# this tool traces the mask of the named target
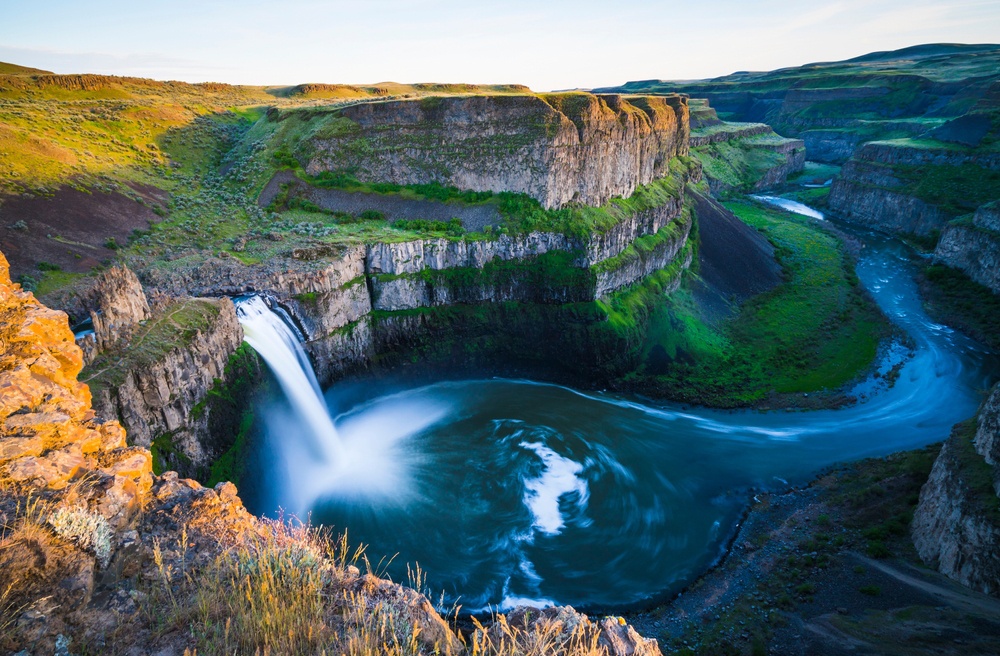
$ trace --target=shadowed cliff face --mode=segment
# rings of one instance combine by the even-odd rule
[[[996,461],[1000,439],[1000,386],[996,386],[981,409],[977,419],[957,425],[934,464],[929,479],[922,489],[913,522],[913,542],[922,560],[949,577],[980,592],[1000,597],[1000,501],[997,497],[1000,484]]]
[[[666,175],[671,157],[687,154],[689,133],[687,99],[679,96],[631,98],[572,93],[541,96],[473,96],[362,104],[346,108],[323,119],[330,124],[317,131],[312,144],[314,151],[305,169],[312,175],[327,171],[352,170],[361,181],[407,184],[438,182],[468,190],[522,192],[538,199],[547,209],[573,202],[597,206],[616,196],[628,196],[640,185]]]
[[[946,226],[935,251],[935,258],[952,267],[964,271],[970,278],[1000,294],[1000,200],[977,209],[971,222],[959,222]]]

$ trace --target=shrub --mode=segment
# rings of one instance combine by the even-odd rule
[[[18,279],[19,283],[25,291],[29,291],[32,292],[36,290],[39,282],[37,279],[27,274],[22,274]]]
[[[111,530],[106,518],[81,508],[64,508],[56,509],[46,520],[48,525],[60,536],[75,543],[80,547],[93,553],[102,567],[106,567],[110,559],[111,549]]]
[[[120,247],[115,238],[114,237],[110,237],[104,242],[104,246],[109,249],[117,251]]]
[[[359,216],[360,220],[371,221],[375,221],[384,220],[385,216],[381,211],[376,210],[372,209],[368,209],[361,212]]]
[[[50,263],[45,261],[41,261],[36,264],[38,270],[43,271],[60,271],[61,269],[60,265]]]
[[[890,557],[892,553],[886,545],[880,540],[870,540],[866,549],[867,554],[871,557],[881,559]]]

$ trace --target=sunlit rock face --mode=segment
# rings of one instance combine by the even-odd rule
[[[306,168],[310,174],[350,169],[363,181],[414,184],[437,182],[469,190],[523,192],[537,199],[546,208],[557,208],[572,202],[598,206],[615,196],[628,197],[636,188],[666,174],[671,157],[688,153],[689,121],[687,99],[681,96],[629,97],[575,93],[546,95],[456,97],[360,104],[341,110],[313,140],[314,152]]]
[[[77,347],[65,313],[49,309],[37,301],[33,295],[11,282],[6,259],[0,255],[0,420],[0,476],[19,483],[60,490],[85,471],[120,492],[118,502],[106,506],[109,521],[119,521],[122,513],[132,508],[135,497],[151,486],[151,461],[148,452],[125,448],[125,433],[117,421],[101,422],[91,408],[90,388],[76,380],[83,365],[81,349]]]

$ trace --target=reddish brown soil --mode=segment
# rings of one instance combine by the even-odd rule
[[[12,275],[15,279],[22,274],[37,276],[39,262],[51,263],[68,272],[86,272],[112,258],[115,252],[104,245],[111,237],[121,246],[127,243],[134,230],[144,230],[160,218],[151,209],[119,193],[87,192],[62,186],[55,194],[44,197],[27,195],[0,197],[0,249],[10,261]],[[136,186],[135,190],[151,204],[166,201],[166,193],[153,187]],[[20,220],[27,224],[27,230],[13,228]]]

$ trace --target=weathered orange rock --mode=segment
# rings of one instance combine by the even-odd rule
[[[12,480],[19,482],[31,482],[39,486],[54,489],[64,488],[77,474],[90,463],[78,449],[67,448],[59,450],[51,451],[40,457],[23,457],[13,461],[6,466],[6,476]]]
[[[12,436],[0,438],[0,464],[19,458],[27,456],[37,456],[41,454],[43,450],[42,441],[40,437],[36,436]]]
[[[97,511],[108,520],[113,528],[120,529],[127,527],[141,507],[142,494],[135,480],[127,476],[118,474],[114,476],[112,483],[105,491],[104,495],[97,504]]]
[[[140,447],[126,447],[106,454],[105,459],[106,463],[100,470],[105,473],[117,476],[121,475],[135,480],[141,494],[145,494],[152,488],[152,458],[149,451]]]

